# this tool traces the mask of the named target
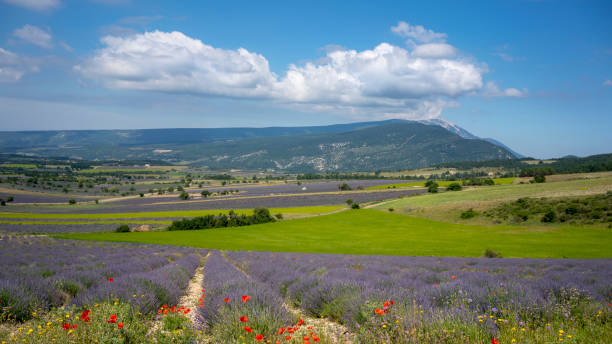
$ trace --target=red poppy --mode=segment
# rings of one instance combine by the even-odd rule
[[[76,324],[74,324],[70,326],[71,329],[75,329],[79,326]]]
[[[70,324],[66,323],[63,323],[62,326],[63,329],[68,330],[70,329]]]
[[[117,325],[118,329],[122,329],[124,326],[124,324],[122,323],[118,323]]]
[[[89,314],[92,313],[88,310],[84,310],[80,317],[84,322],[89,322],[90,320]]]
[[[204,293],[205,291],[205,289],[201,289],[201,292]]]
[[[284,328],[280,328],[278,332],[278,335],[282,335],[284,333],[285,329]]]
[[[389,302],[384,302],[383,305],[384,307],[388,308],[389,306]]]
[[[375,313],[381,315],[382,315],[386,312],[383,310],[379,309],[375,309]]]
[[[304,341],[308,341],[309,339],[309,337],[308,336],[304,336],[303,339]]]
[[[190,312],[190,308],[187,308],[184,312],[184,314],[188,314]]]
[[[244,329],[246,332],[251,333],[252,331],[252,329],[250,327],[246,326],[245,325]]]
[[[392,305],[394,305],[394,301],[392,300],[391,300],[388,302]]]
[[[306,322],[304,320],[300,318],[297,323],[298,326],[300,326]]]
[[[451,279],[453,279],[454,281],[455,277],[454,274],[453,276],[452,274]]]
[[[248,302],[246,301],[250,300],[250,296],[242,296],[242,302]]]
[[[109,277],[111,278],[108,278],[108,282],[113,282],[114,281],[113,277]]]
[[[433,286],[435,287],[438,287],[438,284],[436,283],[435,282]]]
[[[499,344],[498,340],[497,340],[494,338],[492,338],[491,341],[492,344]]]
[[[241,322],[247,322],[247,317],[245,316],[241,316],[240,319]]]
[[[319,337],[315,335],[314,337],[313,335],[313,341],[318,342],[319,341]]]
[[[108,318],[107,323],[116,323],[117,317],[114,313],[113,315],[110,315],[109,320]]]
[[[291,336],[287,336],[284,338],[288,341],[291,340]]]
[[[263,335],[259,334],[256,336],[256,340],[260,342],[263,341]]]
[[[230,302],[230,299],[229,298],[225,298],[224,301],[225,302]]]

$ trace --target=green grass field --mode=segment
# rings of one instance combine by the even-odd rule
[[[59,214],[23,213],[16,213],[0,212],[0,218],[25,219],[92,219],[96,220],[107,219],[122,219],[145,218],[160,218],[183,217],[193,217],[209,215],[216,215],[222,213],[226,214],[231,210],[225,209],[219,210],[205,210],[183,211],[144,212],[122,213],[88,214],[67,214],[63,213]],[[273,214],[318,214],[327,213],[345,208],[345,206],[312,206],[308,207],[273,208],[269,211]],[[235,213],[250,215],[253,213],[253,209],[236,209]]]
[[[561,258],[612,258],[612,237],[610,229],[587,228],[564,226],[541,226],[529,229],[517,226],[482,226],[457,224],[442,222],[367,209],[361,209],[320,216],[246,227],[189,231],[129,233],[82,233],[55,235],[59,238],[177,245],[216,249],[292,252],[433,256],[481,256],[486,248],[493,249],[506,257]]]
[[[396,188],[409,187],[425,187],[426,180],[421,182],[401,183],[372,186],[365,189],[373,189],[371,190],[380,189]],[[497,178],[493,180],[496,185],[502,185],[511,184],[517,178]],[[446,187],[453,183],[457,183],[461,184],[461,181],[439,181],[439,180],[435,182],[441,187]]]
[[[14,168],[33,169],[38,167],[34,164],[25,164],[11,163],[7,163],[5,164],[0,164],[0,167],[10,168]]]

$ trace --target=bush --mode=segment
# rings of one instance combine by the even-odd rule
[[[202,197],[206,198],[212,194],[207,190],[205,190],[201,191],[201,193]]]
[[[546,212],[542,218],[541,217],[541,222],[549,223],[555,221],[557,217],[555,212],[551,210],[547,212]]]
[[[428,187],[428,192],[431,193],[437,193],[438,191],[438,184],[436,182],[432,182]]]
[[[280,213],[274,215],[277,220],[281,220],[283,219],[283,215]]]
[[[533,181],[536,183],[544,183],[546,180],[545,176],[543,174],[539,174],[535,176],[534,177]]]
[[[129,226],[124,224],[125,225],[121,225],[115,229],[115,232],[120,233],[130,232],[130,230]]]
[[[490,258],[502,258],[502,256],[501,254],[490,249],[486,249],[483,255],[483,257]]]
[[[390,212],[393,212],[394,210],[394,208],[388,208],[389,213]]]
[[[144,193],[140,192],[142,193],[139,193],[140,198],[141,197],[144,197]]]
[[[6,201],[2,199],[0,199],[0,206],[6,206]]]
[[[338,185],[339,190],[342,191],[347,191],[352,190],[350,186],[346,183],[342,183],[344,184]]]
[[[72,199],[71,199],[67,202],[71,205],[72,205],[76,204],[76,200]]]
[[[475,211],[471,208],[467,210],[462,212],[460,216],[462,220],[463,219],[470,219],[478,215],[478,212]]]
[[[189,199],[189,194],[187,193],[188,192],[182,191],[179,196],[179,197],[181,200],[185,200]]]
[[[452,191],[458,191],[462,190],[462,186],[458,183],[450,183],[452,184],[448,185],[447,190]]]
[[[351,206],[352,209],[360,209],[360,205],[357,203],[353,203]]]
[[[354,202],[353,201],[352,199],[347,199],[346,201],[347,205],[351,206]]]
[[[6,202],[9,203],[7,202],[12,202],[14,201],[14,197],[12,196],[8,196]]]

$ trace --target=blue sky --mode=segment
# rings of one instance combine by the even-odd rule
[[[612,151],[612,26],[608,17],[612,10],[612,1],[532,1],[432,2],[381,1],[373,2],[284,1],[238,2],[103,0],[0,0],[0,130],[24,130],[315,125],[394,118],[423,119],[440,117],[452,121],[478,136],[496,138],[520,153],[541,158],[573,154],[582,156]]]

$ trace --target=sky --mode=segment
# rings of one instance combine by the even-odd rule
[[[129,0],[0,0],[0,130],[49,130],[321,125],[397,118],[418,120],[443,117],[478,136],[495,138],[521,154],[539,158],[612,153],[612,6],[610,1],[526,1],[512,0],[464,2],[454,1],[233,1],[229,2]]]

